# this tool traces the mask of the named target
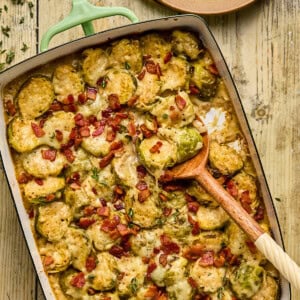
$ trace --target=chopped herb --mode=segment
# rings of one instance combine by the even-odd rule
[[[135,294],[137,292],[138,288],[138,282],[136,278],[132,278],[131,282],[129,286],[132,293]]]
[[[13,61],[15,57],[15,52],[11,50],[10,49],[8,53],[6,53],[6,62],[7,64],[11,64],[12,60]]]
[[[28,6],[30,10],[30,17],[33,18],[33,10],[34,4],[30,1],[29,3],[28,1]]]
[[[21,18],[19,22],[19,24],[23,24],[25,19],[26,18],[22,17]]]
[[[95,278],[95,275],[91,274],[89,274],[87,278],[90,282],[91,281]]]
[[[129,208],[128,215],[130,218],[131,220],[133,218],[134,214],[134,210],[131,208]]]
[[[275,198],[276,201],[281,202],[281,199],[276,197]]]
[[[168,114],[165,114],[165,112],[162,116],[162,118],[166,120],[167,118],[168,120]]]
[[[2,48],[3,42],[1,39],[0,44],[0,48]]]
[[[23,52],[27,51],[29,47],[27,46],[28,45],[23,42],[23,47],[21,49],[22,53]]]
[[[2,49],[4,50],[0,50],[0,54],[2,54],[6,52],[6,49]]]
[[[91,176],[94,180],[98,181],[99,179],[99,170],[97,168],[93,168],[92,171],[92,175]]]
[[[130,65],[126,60],[125,65],[125,69],[127,70],[131,69],[131,66]]]
[[[4,35],[8,37],[9,37],[9,33],[11,29],[9,28],[11,27],[5,26],[7,27],[1,26],[1,30]]]
[[[2,14],[2,8],[0,8],[0,18]]]
[[[219,299],[223,299],[224,291],[224,287],[222,287],[218,289],[217,292],[217,298]]]
[[[8,9],[7,5],[4,5],[4,9],[6,13],[8,10]]]
[[[0,63],[0,72],[4,70],[5,66],[5,63]]]
[[[11,0],[13,4],[19,5],[23,5],[25,2],[25,0]]]
[[[109,188],[109,186],[106,182],[102,181],[99,181],[99,185],[100,184],[108,188]]]

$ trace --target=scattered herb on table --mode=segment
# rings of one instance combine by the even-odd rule
[[[19,5],[23,5],[25,2],[25,0],[11,0],[13,4]]]
[[[30,1],[29,3],[28,1],[28,5],[30,12],[30,17],[33,18],[33,10],[34,4]]]
[[[1,30],[4,35],[8,37],[9,37],[9,33],[11,29],[9,26],[3,27],[5,26],[1,26]]]
[[[15,52],[11,50],[8,50],[10,51],[6,53],[6,64],[11,64],[12,60],[13,61],[15,57]]]
[[[4,70],[5,66],[5,63],[0,63],[0,72]]]
[[[21,49],[22,52],[26,52],[28,49],[29,48],[28,45],[23,42],[23,45]]]
[[[281,202],[281,199],[277,197],[275,197],[275,200],[279,202]]]
[[[4,8],[5,12],[8,12],[8,9],[7,5],[4,5]]]
[[[25,19],[26,18],[22,17],[21,18],[19,22],[19,24],[23,24]]]

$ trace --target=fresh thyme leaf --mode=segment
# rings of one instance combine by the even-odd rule
[[[135,294],[137,292],[138,288],[138,282],[136,278],[132,278],[131,282],[129,286],[132,293]]]
[[[5,63],[0,63],[0,72],[4,70],[5,66]]]
[[[7,5],[4,5],[4,9],[6,13],[8,10],[8,9]]]
[[[126,60],[125,65],[125,69],[128,70],[132,67],[130,65]]]
[[[11,29],[9,26],[3,27],[5,26],[1,26],[1,30],[4,35],[8,37],[9,37],[9,33]]]
[[[128,215],[130,219],[132,219],[134,215],[134,210],[131,208],[129,208]]]
[[[6,49],[2,49],[4,50],[0,50],[0,54],[2,54],[6,52]]]
[[[29,3],[28,1],[28,5],[30,12],[30,17],[33,18],[33,10],[34,4],[30,1]]]
[[[23,52],[27,51],[29,47],[27,46],[28,45],[23,42],[23,47],[22,45],[21,51]]]
[[[99,170],[97,168],[93,168],[92,171],[92,175],[91,176],[94,180],[98,181],[99,179]]]
[[[19,22],[19,24],[23,24],[25,19],[26,18],[22,17],[21,18]]]
[[[275,197],[275,200],[279,202],[281,202],[281,199],[277,197]]]
[[[11,50],[10,49],[8,53],[6,53],[6,62],[7,64],[11,64],[12,60],[13,61],[15,57],[15,52]]]

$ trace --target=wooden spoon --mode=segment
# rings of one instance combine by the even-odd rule
[[[167,180],[192,178],[198,181],[206,191],[214,197],[214,198],[240,227],[245,231],[254,242],[257,248],[279,271],[295,288],[300,289],[300,268],[284,251],[260,226],[242,207],[239,202],[235,200],[209,172],[206,167],[209,151],[209,139],[208,134],[203,134],[203,147],[195,157],[166,171],[162,177],[167,179]]]

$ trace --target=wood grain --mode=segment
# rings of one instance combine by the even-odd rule
[[[264,168],[273,197],[280,222],[287,252],[299,265],[300,261],[299,243],[300,237],[300,202],[298,198],[300,191],[300,70],[300,28],[299,24],[300,12],[299,0],[280,1],[274,0],[258,0],[256,3],[238,12],[226,15],[205,17],[225,57],[237,85]],[[38,286],[31,262],[12,203],[2,169],[0,169],[0,195],[1,199],[0,220],[0,259],[1,263],[0,288],[0,299],[21,300],[33,299],[44,300],[43,296]],[[15,49],[16,55],[13,64],[35,54],[42,35],[49,27],[65,17],[71,9],[71,1],[47,0],[33,0],[34,8],[34,18],[30,18],[27,3],[22,6],[14,5],[8,0],[0,0],[0,9],[7,5],[9,12],[2,11],[0,22],[2,26],[10,25],[12,29],[10,37],[5,37],[0,31],[0,38],[3,42],[3,49]],[[104,6],[125,6],[133,10],[141,21],[178,13],[150,0],[93,0],[92,3]],[[112,17],[93,22],[98,31],[129,23],[125,17]],[[50,45],[52,47],[82,36],[82,30],[78,27],[54,38]],[[300,293],[293,290],[292,300],[300,299]],[[21,51],[24,42],[30,47],[25,53]],[[24,16],[24,24],[18,24],[22,16]],[[6,58],[4,53],[0,57],[0,63]]]

